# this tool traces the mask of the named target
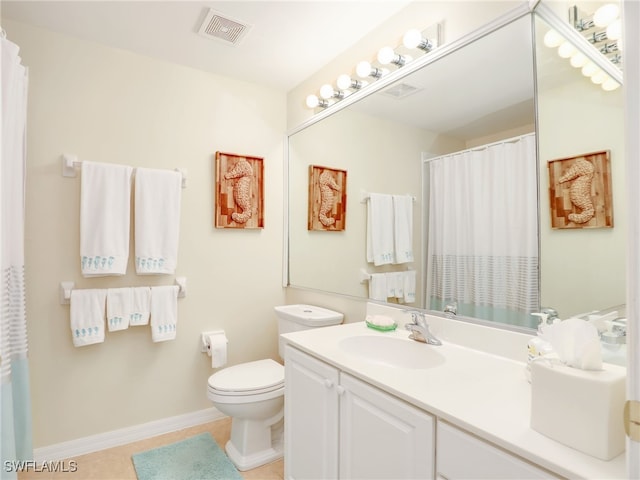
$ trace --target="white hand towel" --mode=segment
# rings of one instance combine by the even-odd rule
[[[374,273],[370,275],[369,282],[369,298],[373,300],[386,301],[387,299],[387,293],[386,274],[382,273]]]
[[[387,293],[387,297],[392,298],[397,297],[396,292],[398,285],[397,281],[398,277],[395,272],[389,272],[385,273],[386,277]]]
[[[123,330],[129,328],[130,319],[130,315],[133,305],[133,296],[131,288],[109,288],[107,292],[106,308],[107,314],[107,326],[109,332]]]
[[[173,274],[176,268],[178,252],[181,200],[181,187],[182,177],[180,172],[165,170],[138,168],[135,177],[135,243],[136,273],[140,275],[145,274]]]
[[[390,195],[371,193],[369,196],[367,218],[367,261],[375,264],[376,266],[393,263],[394,259],[394,244],[393,205],[393,197]]]
[[[80,290],[72,289],[70,299],[70,324],[74,346],[78,347],[98,343],[104,342],[105,336],[105,310],[107,289],[84,289]]]
[[[150,311],[152,334],[152,338],[153,342],[159,342],[176,339],[178,313],[177,308],[177,302],[179,287],[175,285],[173,286],[165,286],[151,287],[151,306]]]
[[[81,180],[80,225],[80,252],[82,275],[87,277],[125,274],[128,262],[130,229],[130,198],[132,167],[84,161],[82,165]]]
[[[150,316],[151,291],[150,287],[135,287],[131,289],[132,291],[132,307],[129,318],[129,322],[131,326],[141,326],[148,325]]]
[[[416,299],[416,270],[410,270],[403,273],[404,279],[404,303],[414,303]]]
[[[395,259],[394,263],[398,264],[412,262],[414,259],[412,243],[413,237],[413,197],[406,195],[393,195],[394,223],[394,243]]]
[[[387,274],[388,276],[387,280],[389,283],[389,276],[394,286],[394,290],[393,295],[390,296],[404,301],[404,272],[391,272]]]

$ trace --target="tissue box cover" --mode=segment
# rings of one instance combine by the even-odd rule
[[[541,361],[531,363],[531,428],[552,439],[589,455],[607,461],[621,454],[625,449],[625,439],[623,413],[625,398],[626,368],[604,363],[602,371],[589,371]]]

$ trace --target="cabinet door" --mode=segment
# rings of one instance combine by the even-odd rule
[[[338,370],[288,345],[285,352],[285,479],[332,479],[338,477],[338,397],[337,390],[339,377]]]
[[[478,479],[495,480],[501,479],[508,480],[543,479],[547,480],[558,477],[528,462],[444,422],[439,421],[437,431],[437,469],[438,475],[449,480]]]
[[[408,479],[412,478],[429,479],[434,478],[434,421],[432,416],[409,404],[347,374],[341,373],[340,378],[341,387],[340,410],[340,477],[347,479]]]

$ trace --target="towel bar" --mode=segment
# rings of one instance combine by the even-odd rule
[[[361,190],[360,193],[360,203],[365,203],[369,200],[370,196],[370,192],[364,191],[366,190]],[[413,202],[416,202],[417,200],[415,196],[411,195]]]
[[[69,305],[72,291],[75,287],[75,282],[71,281],[62,281],[59,286],[59,294],[60,304],[65,305]],[[182,298],[186,297],[186,277],[175,277],[175,283],[179,288],[178,294],[178,298]]]
[[[76,177],[77,175],[76,168],[81,168],[82,164],[82,161],[78,160],[76,155],[70,154],[63,154],[61,158],[62,160],[62,177]],[[178,172],[182,175],[182,188],[187,188],[187,170],[183,169],[175,168],[174,170]]]

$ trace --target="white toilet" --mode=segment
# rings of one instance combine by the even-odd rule
[[[283,457],[284,376],[284,367],[270,358],[236,365],[220,370],[209,377],[207,395],[217,409],[232,418],[231,436],[225,447],[226,453],[238,469],[242,471],[252,469]],[[298,304],[298,305],[275,306],[279,334],[339,324],[343,322],[343,314],[316,306]],[[284,343],[279,339],[279,357],[284,358]]]

